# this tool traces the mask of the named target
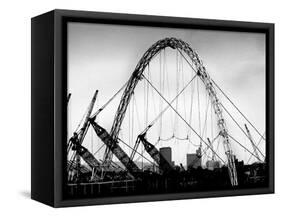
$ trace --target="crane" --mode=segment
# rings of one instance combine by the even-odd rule
[[[86,115],[82,126],[78,133],[74,132],[72,137],[70,138],[69,143],[68,151],[69,151],[71,146],[73,151],[76,151],[75,160],[75,162],[77,170],[77,180],[79,179],[79,175],[81,163],[81,156],[83,159],[92,169],[97,168],[100,166],[100,162],[84,147],[83,148],[82,143],[87,132],[90,124],[89,123],[89,119],[91,114],[97,97],[98,91],[97,89],[92,99],[86,112]],[[69,93],[68,98],[69,99],[71,95]]]
[[[145,133],[138,136],[137,143],[139,143],[138,140],[142,142],[144,146],[145,149],[148,153],[159,166],[163,173],[166,173],[174,170],[172,166],[170,164],[165,158],[156,148],[154,145],[147,141],[146,137],[145,139],[146,133]]]
[[[84,120],[84,122],[81,129],[80,130],[79,138],[78,138],[80,143],[81,145],[86,134],[90,124],[89,122],[90,116],[92,112],[94,105],[95,104],[98,92],[98,91],[97,89],[91,101],[87,111],[86,116]]]
[[[259,162],[263,162],[262,161],[258,153],[256,146],[254,142],[251,134],[246,124],[244,125],[248,135],[248,137],[252,145],[255,155]]]
[[[90,121],[90,122],[93,127],[95,131],[98,136],[110,150],[120,161],[125,167],[132,176],[136,175],[136,174],[141,172],[140,170],[137,166],[129,157],[121,148],[115,140],[113,140],[113,139],[107,131],[95,122],[95,118],[91,118]]]

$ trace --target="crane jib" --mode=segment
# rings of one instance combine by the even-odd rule
[[[163,173],[168,172],[174,170],[172,166],[166,159],[157,149],[155,146],[146,140],[144,135],[140,135],[139,138],[142,143],[143,143],[144,147],[147,152],[154,160],[159,166]]]
[[[133,175],[139,172],[141,172],[139,168],[137,166],[122,149],[115,140],[112,139],[112,138],[106,130],[93,121],[91,121],[91,123],[95,131],[98,136],[112,152],[131,174]]]

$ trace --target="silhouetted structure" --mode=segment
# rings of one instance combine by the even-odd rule
[[[172,157],[172,149],[169,147],[165,147],[158,149],[160,150],[160,154],[164,157],[169,164],[173,166]],[[162,168],[163,161],[160,159],[160,168]]]
[[[201,167],[201,148],[199,147],[196,151],[196,153],[188,154],[187,154],[186,159],[187,165],[186,163],[188,169],[189,168],[196,168]]]
[[[206,165],[207,169],[212,170],[219,168],[220,168],[220,162],[219,161],[209,160],[206,162]]]

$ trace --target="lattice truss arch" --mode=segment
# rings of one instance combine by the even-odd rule
[[[168,47],[179,50],[187,55],[190,59],[194,65],[198,75],[204,84],[211,100],[213,108],[217,118],[217,124],[220,136],[222,136],[225,153],[227,157],[227,164],[231,182],[233,186],[238,185],[236,168],[234,156],[232,152],[227,129],[224,117],[223,117],[221,105],[219,98],[217,96],[212,80],[206,70],[201,59],[199,57],[197,53],[191,48],[189,44],[182,40],[172,37],[160,40],[153,44],[144,54],[138,63],[135,69],[127,83],[127,85],[124,91],[114,119],[110,134],[113,139],[117,142],[118,137],[123,120],[125,116],[126,111],[136,86],[138,82],[142,79],[142,75],[145,69],[153,58],[155,56],[162,50]],[[104,157],[104,162],[110,162],[112,158],[112,154],[107,147]]]

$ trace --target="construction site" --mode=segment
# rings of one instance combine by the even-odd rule
[[[85,113],[73,132],[68,132],[68,139],[65,150],[67,157],[65,172],[67,182],[64,187],[65,198],[90,198],[112,196],[156,194],[249,188],[268,187],[268,167],[266,155],[266,137],[265,132],[261,132],[254,124],[238,107],[231,98],[231,93],[227,93],[211,77],[196,51],[186,42],[177,38],[170,37],[159,40],[146,50],[137,64],[131,75],[118,90],[113,90],[111,97],[103,105],[96,105],[101,91],[96,90],[89,101],[87,108],[81,108]],[[116,110],[108,109],[107,113],[115,115],[110,125],[103,122],[102,114],[114,100],[118,101]],[[68,108],[75,93],[69,92],[67,98]],[[168,58],[173,59],[175,63],[167,63]]]

